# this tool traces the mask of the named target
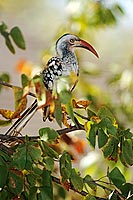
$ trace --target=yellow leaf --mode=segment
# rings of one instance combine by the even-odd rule
[[[18,108],[18,106],[20,102],[23,95],[23,89],[19,87],[14,86],[13,88],[15,101],[15,110],[19,109]]]
[[[4,126],[2,127],[10,125],[11,124],[11,120],[10,119],[8,120],[4,120],[0,119],[0,126]]]
[[[4,109],[0,109],[0,113],[4,118],[9,119],[13,119],[14,111]]]
[[[84,127],[86,132],[89,132],[92,124],[95,124],[91,121],[87,121],[89,122],[85,122]]]
[[[22,113],[26,108],[27,103],[27,99],[25,95],[24,97],[21,98],[18,105],[17,109],[14,113],[13,115],[13,119],[16,118],[17,118],[21,115],[19,114]]]
[[[37,75],[33,77],[33,82],[35,90],[36,98],[37,96],[38,104],[39,106],[43,106],[46,102],[46,97],[47,99],[46,94],[47,96],[45,88],[43,83],[42,76],[38,75]]]
[[[62,114],[62,122],[67,128],[71,128],[71,125],[68,123],[67,118],[67,114],[68,113],[64,112]]]

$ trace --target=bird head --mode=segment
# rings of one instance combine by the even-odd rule
[[[94,48],[87,42],[74,35],[70,34],[65,34],[59,38],[56,43],[56,50],[58,54],[58,55],[62,56],[63,54],[64,53],[69,51],[73,51],[75,47],[78,47],[86,49],[93,53],[96,57],[99,57],[98,54]]]

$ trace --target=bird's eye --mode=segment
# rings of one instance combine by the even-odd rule
[[[69,43],[70,42],[72,44],[74,44],[74,39],[70,39]]]

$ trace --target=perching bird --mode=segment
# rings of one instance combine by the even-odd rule
[[[47,68],[43,70],[42,74],[43,78],[43,82],[45,86],[48,90],[52,91],[55,81],[59,79],[60,76],[68,76],[72,73],[75,73],[78,77],[79,73],[79,69],[78,62],[76,56],[74,52],[74,48],[77,47],[83,48],[88,50],[92,52],[94,55],[98,57],[98,55],[96,51],[90,44],[76,36],[71,34],[65,34],[59,38],[56,43],[56,50],[57,56],[50,59],[47,64]]]
[[[59,38],[56,43],[56,50],[57,56],[50,59],[47,64],[47,68],[42,71],[43,82],[46,89],[52,92],[55,82],[60,78],[58,77],[64,76],[66,77],[71,75],[71,73],[75,73],[78,78],[79,73],[79,69],[78,62],[76,56],[74,52],[74,48],[77,47],[83,48],[88,50],[93,53],[96,57],[99,57],[97,52],[96,51],[90,44],[76,36],[72,34],[65,34]],[[18,132],[22,130],[22,129],[36,112],[38,107],[37,100],[37,98],[30,107],[22,114],[21,118],[16,121],[10,128],[6,133],[6,135],[9,134],[11,135],[13,132],[18,131]],[[45,117],[44,118],[44,122],[48,116],[48,111]],[[44,112],[46,112],[48,107],[44,107]]]
[[[96,56],[98,57],[98,55],[96,51],[90,44],[76,36],[71,34],[65,34],[59,38],[56,43],[56,50],[57,56],[50,59],[47,64],[47,68],[42,71],[43,82],[45,87],[52,92],[54,85],[58,79],[62,76],[65,77],[69,76],[73,73],[74,74],[78,77],[79,73],[79,68],[78,63],[74,50],[75,47],[79,47],[84,48],[90,51]],[[51,107],[45,107],[44,110],[44,115],[43,120],[45,121],[47,118],[49,114],[49,108]],[[77,79],[74,84],[71,88],[71,92],[75,86],[77,82]]]

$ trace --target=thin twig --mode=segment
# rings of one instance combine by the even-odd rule
[[[57,131],[59,134],[60,135],[70,132],[78,130],[85,130],[83,125],[80,124],[80,127],[76,128],[78,127],[75,125],[69,128],[66,128],[58,130]]]
[[[7,87],[12,88],[17,87],[19,86],[15,86],[11,84],[4,81],[0,81],[0,84]],[[27,94],[33,97],[37,97],[36,96],[34,93],[30,92]],[[20,88],[21,88],[21,87],[20,86]]]

